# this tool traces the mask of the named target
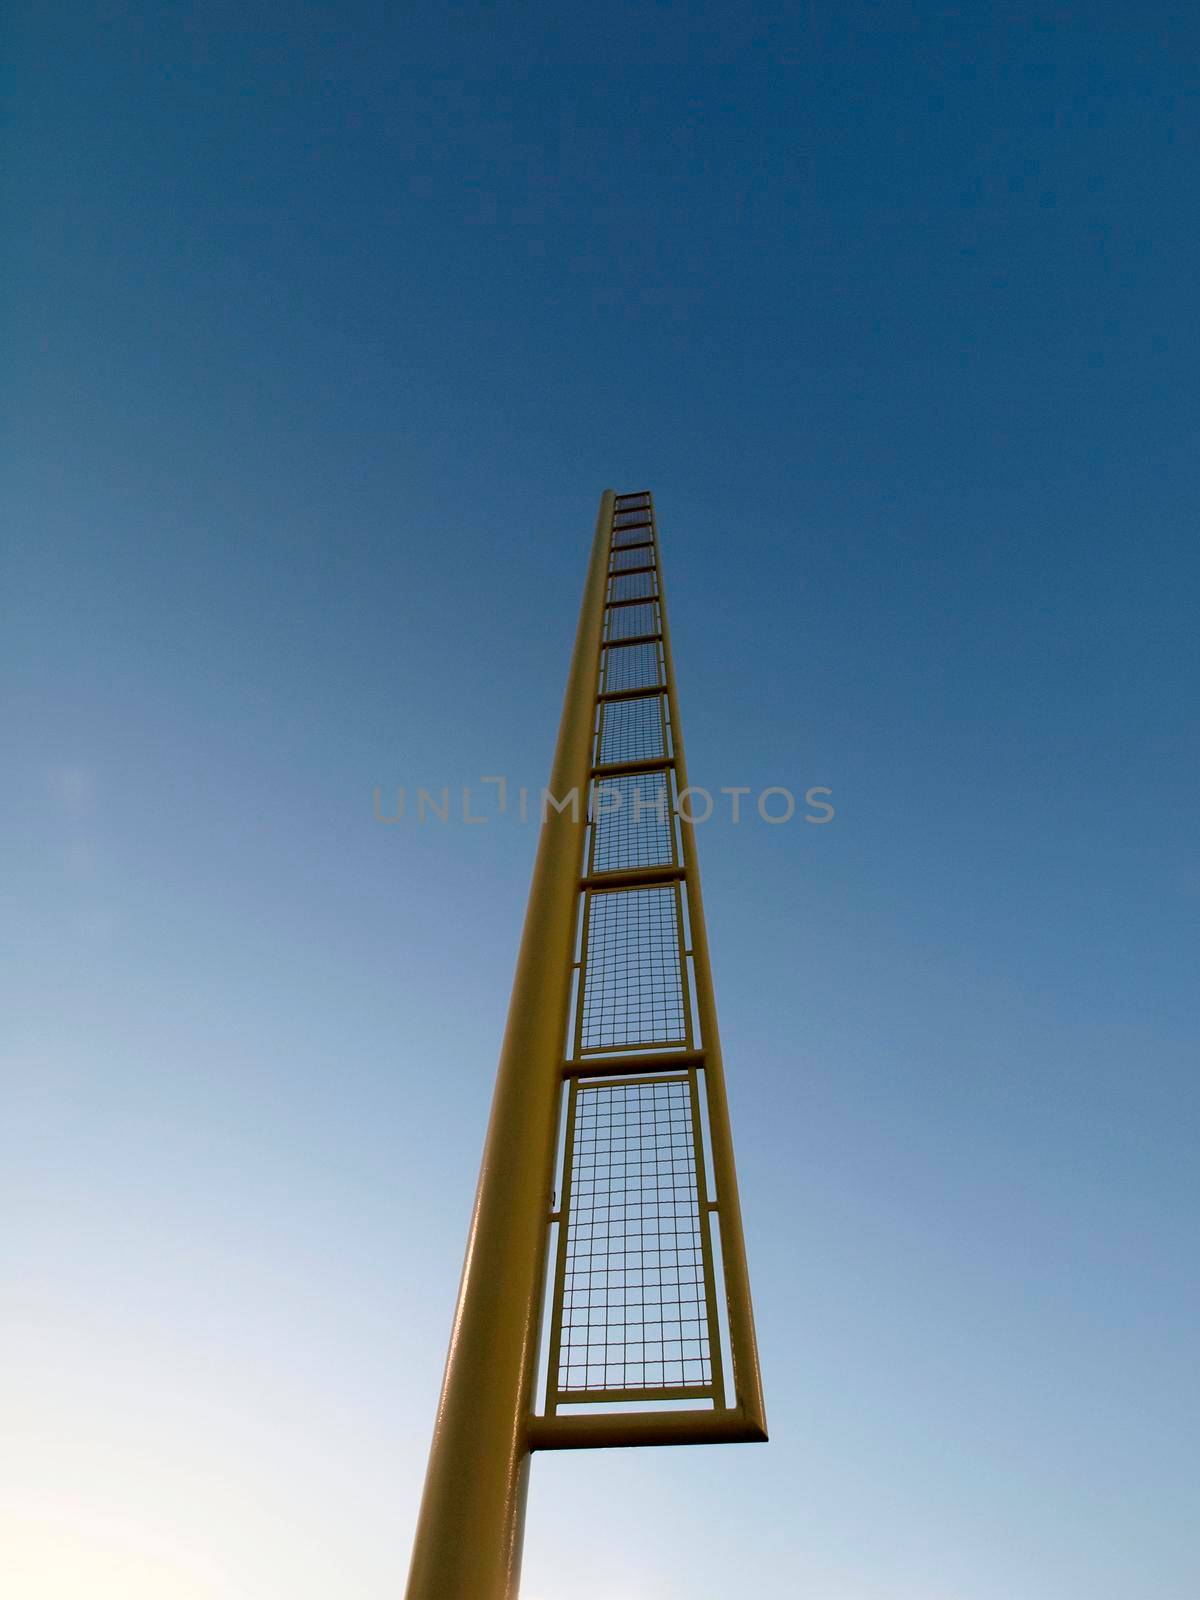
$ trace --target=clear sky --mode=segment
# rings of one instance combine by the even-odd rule
[[[770,1418],[769,1447],[567,1455],[534,1462],[525,1600],[1195,1600],[1197,1447],[1197,490],[1199,27],[1189,7],[883,6],[263,5],[17,5],[7,24],[4,923],[0,1567],[11,1600],[389,1600],[401,1592],[535,840],[531,826],[375,822],[372,788],[545,781],[598,492],[654,487],[694,781],[831,788],[830,825],[711,822],[699,837]]]

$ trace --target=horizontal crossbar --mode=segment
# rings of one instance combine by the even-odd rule
[[[650,1387],[644,1386],[621,1389],[616,1388],[587,1390],[555,1389],[553,1398],[556,1406],[568,1404],[606,1404],[642,1401],[711,1400],[713,1395],[711,1386],[693,1384]]]
[[[596,778],[633,774],[654,771],[663,771],[674,767],[674,758],[670,756],[658,756],[618,762],[605,763],[596,765],[591,768],[591,777]]]
[[[609,639],[604,641],[607,648],[615,649],[647,643],[659,642],[662,638],[661,632],[654,632],[627,637],[629,638]]]
[[[666,693],[667,684],[654,684],[656,685],[639,686],[625,689],[604,691],[599,693],[596,697],[598,703],[639,698],[646,696]]]
[[[531,1417],[527,1426],[527,1442],[531,1450],[748,1442],[766,1442],[768,1435],[764,1426],[747,1418],[741,1411],[663,1411],[590,1416]]]
[[[663,865],[620,869],[607,872],[588,874],[580,879],[580,889],[610,889],[664,884],[684,880],[686,876],[686,869],[681,865]]]
[[[704,1050],[682,1050],[674,1052],[650,1052],[641,1056],[636,1055],[595,1057],[584,1060],[571,1060],[564,1063],[562,1072],[563,1078],[579,1078],[597,1076],[615,1076],[628,1073],[653,1074],[680,1071],[694,1066],[703,1067],[705,1059]]]

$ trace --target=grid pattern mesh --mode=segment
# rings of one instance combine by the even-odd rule
[[[698,1396],[710,1391],[713,1377],[707,1315],[708,1297],[701,1244],[696,1141],[688,1079],[578,1086],[575,1092],[574,1134],[568,1154],[570,1188],[557,1384],[559,1394],[612,1390],[681,1388]]]
[[[662,683],[659,647],[656,642],[611,647],[605,650],[604,687],[606,691],[611,691],[658,686]]]
[[[613,518],[613,528],[637,525],[649,525],[650,518],[648,506],[640,508],[622,508],[615,511]]]
[[[641,698],[605,703],[602,709],[597,764],[613,764],[630,761],[651,759],[665,754],[664,734],[661,695],[651,694]]]
[[[632,544],[642,544],[652,539],[653,535],[651,526],[647,523],[639,526],[619,528],[614,529],[612,536],[612,545],[613,549]]]
[[[593,791],[593,818],[592,871],[597,872],[617,871],[636,867],[673,865],[676,858],[667,772],[643,772],[598,780]]]
[[[631,568],[654,566],[653,551],[646,549],[639,550],[625,551],[618,550],[614,552],[611,563],[612,572],[618,572]]]
[[[650,493],[646,491],[615,496],[614,505],[617,510],[640,507],[648,507],[650,503]]]
[[[589,893],[585,923],[586,952],[579,1029],[579,1048],[586,1050],[687,1043],[677,914],[678,894],[675,885]]]
[[[656,593],[655,576],[654,572],[642,572],[613,577],[610,584],[609,601],[627,601],[653,597]]]
[[[607,636],[608,640],[620,640],[659,632],[658,609],[656,602],[650,601],[644,604],[621,606],[609,609],[606,613]]]

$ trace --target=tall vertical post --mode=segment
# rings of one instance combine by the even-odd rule
[[[550,781],[557,802],[576,797],[561,811],[550,805],[543,820],[490,1115],[410,1569],[406,1600],[516,1600],[528,1483],[531,1414],[546,1266],[546,1218],[551,1204],[564,1046],[570,1012],[571,969],[563,957],[574,937],[590,768],[594,711],[614,495],[610,489],[601,499]]]

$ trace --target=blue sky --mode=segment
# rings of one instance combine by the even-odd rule
[[[1185,8],[690,6],[343,8],[189,7],[19,7],[10,25],[5,516],[4,1054],[3,1542],[14,1600],[293,1600],[400,1592],[536,835],[510,818],[479,827],[375,823],[373,787],[545,781],[598,492],[655,489],[693,781],[833,790],[833,824],[709,823],[700,841],[772,1436],[769,1448],[563,1455],[535,1461],[523,1594],[534,1600],[724,1600],[731,1593],[846,1600],[1191,1600],[1200,1584],[1189,1520],[1197,1475],[1196,695],[1197,27]]]

